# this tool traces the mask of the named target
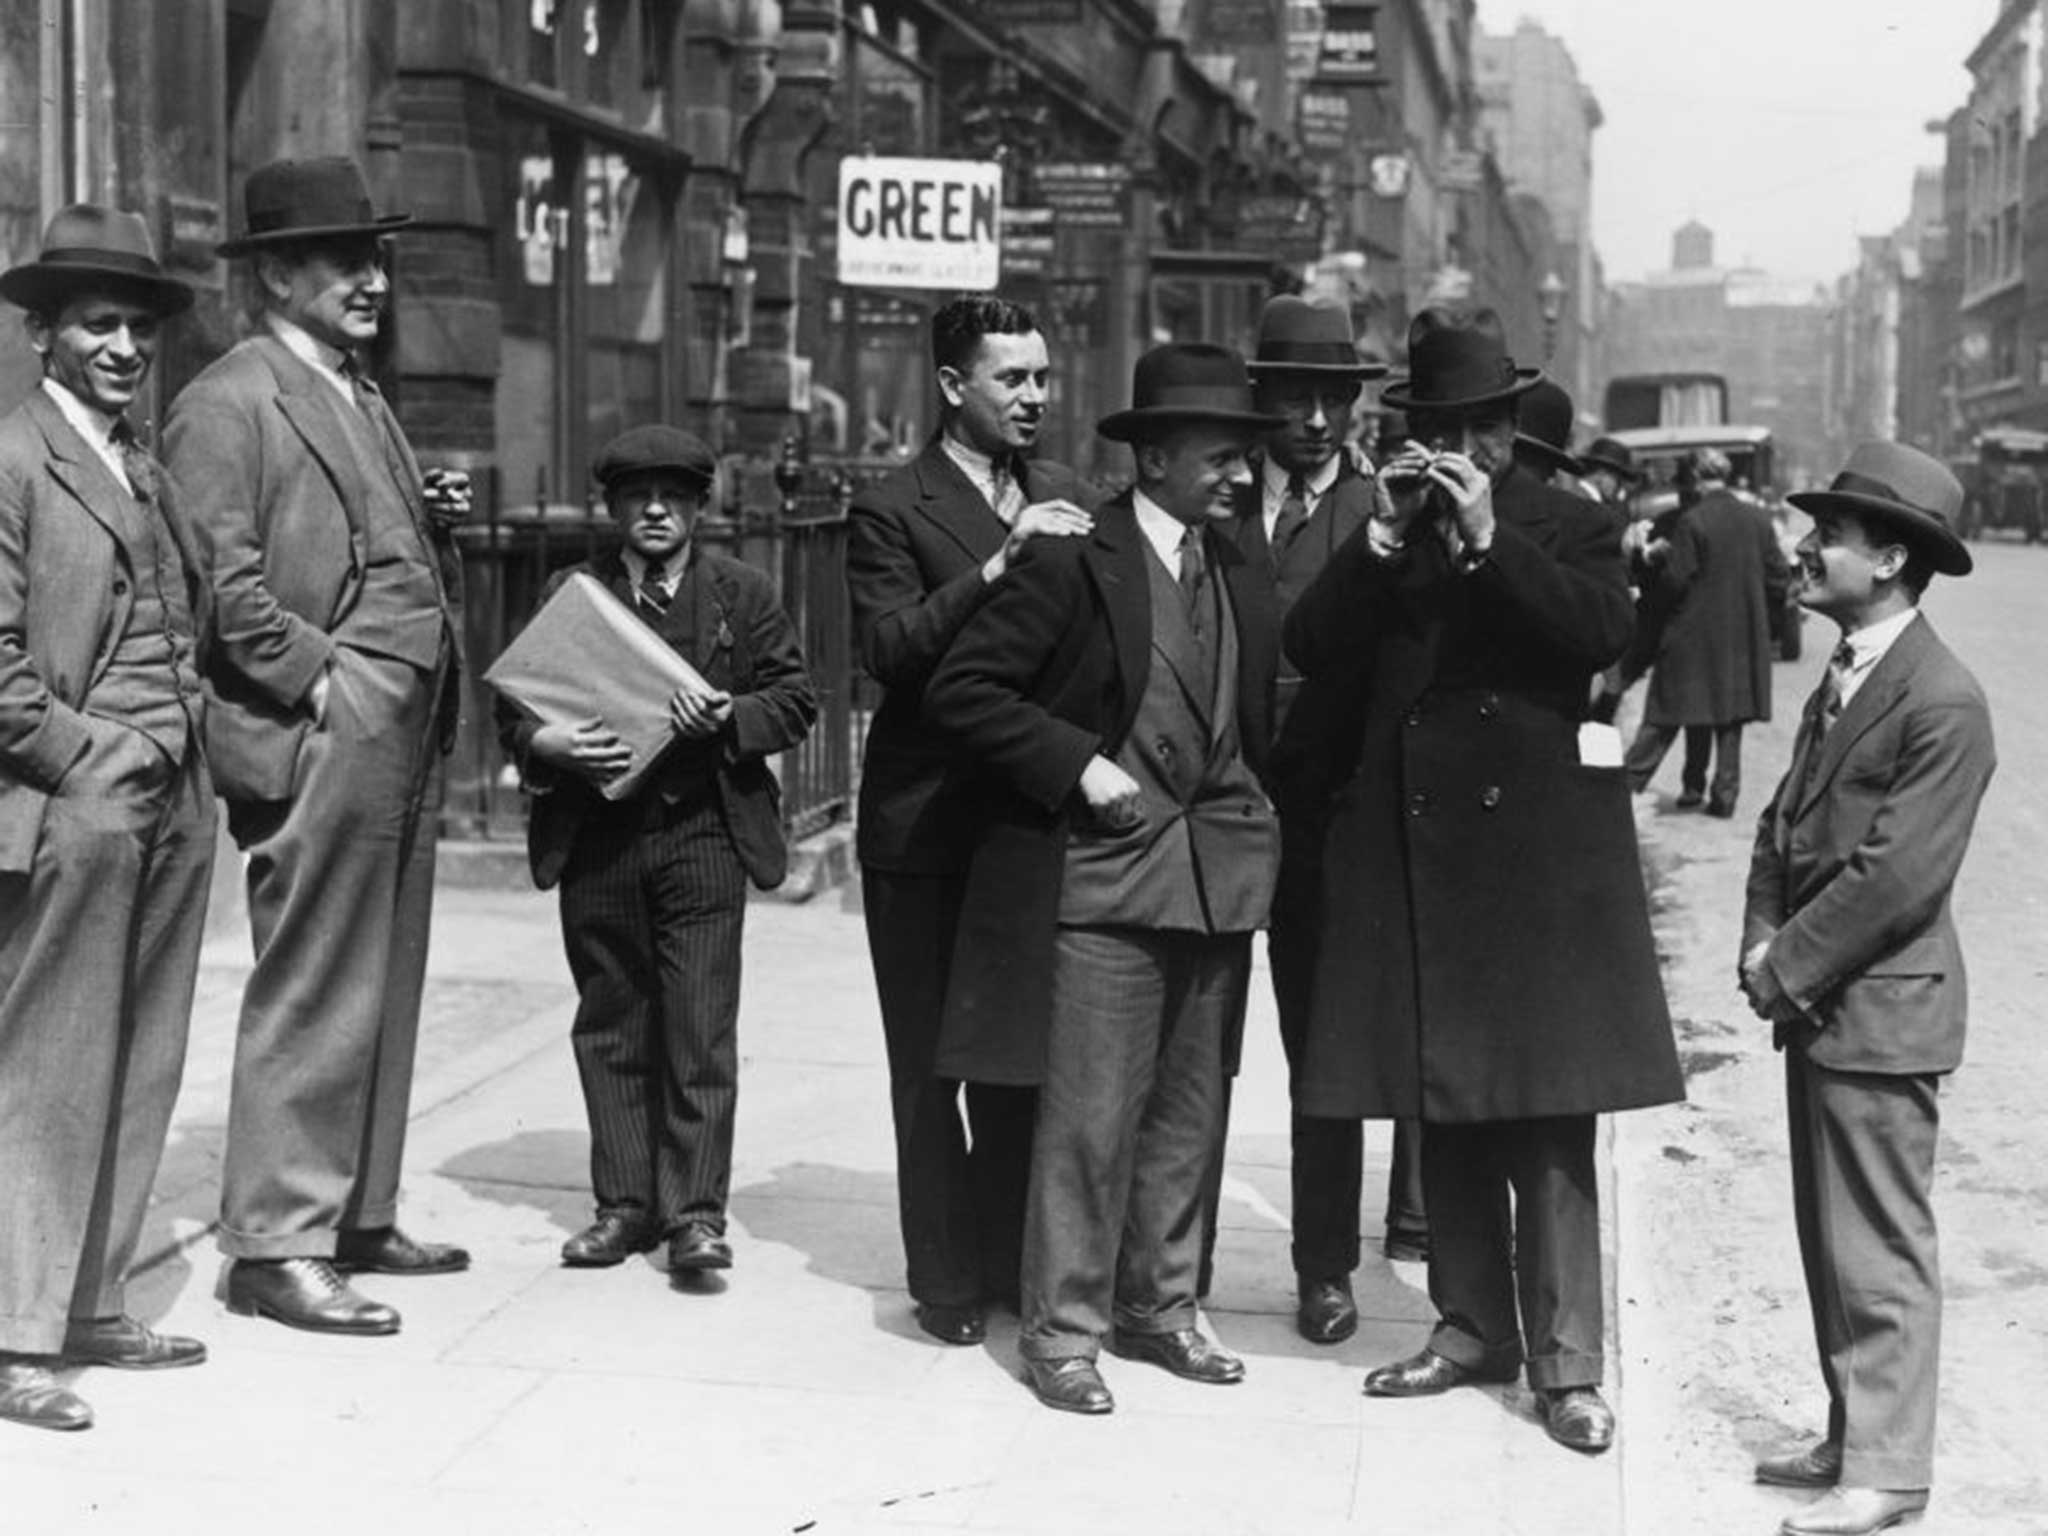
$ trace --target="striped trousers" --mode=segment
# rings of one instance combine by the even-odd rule
[[[607,808],[584,825],[561,882],[560,907],[566,954],[580,997],[571,1037],[591,1131],[591,1177],[597,1208],[651,1218],[663,1233],[697,1220],[722,1233],[729,1189],[737,1093],[737,1024],[746,887],[744,870],[716,798],[693,806],[671,807],[654,800]]]

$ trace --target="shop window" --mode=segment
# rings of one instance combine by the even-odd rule
[[[568,292],[573,165],[554,134],[539,124],[521,126],[507,121],[504,196],[509,209],[501,270],[502,329],[501,362],[495,393],[495,427],[505,508],[539,512],[551,502],[579,501],[582,477],[565,472],[565,435],[560,404],[565,388],[561,340],[569,319]]]
[[[584,158],[584,309],[587,320],[587,415],[589,443],[596,445],[629,427],[663,419],[662,360],[667,328],[668,200],[663,188],[619,152],[598,151]]]

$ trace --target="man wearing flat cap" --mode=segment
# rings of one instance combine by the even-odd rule
[[[1102,506],[1087,536],[1032,541],[968,619],[928,685],[925,712],[985,769],[996,795],[971,849],[937,1062],[943,1077],[1041,1085],[1025,1217],[1020,1348],[1032,1390],[1051,1408],[1097,1415],[1114,1406],[1095,1362],[1101,1345],[1201,1384],[1236,1383],[1244,1366],[1196,1328],[1202,1197],[1225,1111],[1225,1039],[1245,1005],[1252,931],[1265,923],[1278,862],[1278,825],[1256,773],[1269,739],[1277,628],[1270,570],[1245,559],[1227,533],[1254,440],[1278,419],[1255,410],[1242,358],[1223,347],[1180,343],[1151,350],[1136,364],[1132,408],[1103,419],[1097,430],[1134,448],[1136,486]]]
[[[182,1072],[213,856],[215,813],[200,740],[205,707],[199,671],[209,609],[203,553],[166,475],[139,442],[129,414],[156,354],[161,324],[190,305],[192,292],[158,267],[142,216],[80,203],[51,219],[39,258],[0,274],[0,296],[21,307],[43,370],[40,386],[0,422],[0,1171],[0,1417],[36,1427],[82,1430],[92,1422],[88,1403],[50,1373],[59,1363],[147,1369],[193,1365],[206,1357],[199,1341],[159,1334],[128,1315],[123,1286],[139,1240]]]
[[[224,1162],[220,1246],[229,1259],[228,1308],[316,1331],[388,1335],[400,1326],[397,1312],[354,1291],[344,1272],[427,1276],[467,1267],[462,1248],[413,1240],[397,1224],[397,1201],[430,922],[436,823],[459,697],[460,565],[451,530],[466,506],[466,490],[430,490],[390,409],[363,369],[390,294],[381,241],[409,218],[375,213],[358,167],[344,158],[275,161],[252,172],[244,189],[244,230],[218,253],[250,260],[262,314],[255,333],[197,375],[169,412],[168,461],[208,537],[219,632],[209,669],[208,755],[234,838],[248,856],[247,898],[255,953],[239,1023]]]
[[[1943,464],[1911,448],[1879,441],[1859,446],[1828,489],[1790,496],[1814,521],[1798,548],[1802,604],[1837,623],[1843,637],[1801,719],[1789,769],[1758,823],[1747,884],[1740,985],[1784,1052],[1794,1216],[1829,1413],[1820,1440],[1757,1463],[1761,1483],[1828,1490],[1782,1524],[1787,1536],[1855,1536],[1884,1528],[1926,1507],[1931,1480],[1942,1304],[1932,1199],[1940,1080],[1960,1064],[1966,1024],[1966,976],[1949,900],[1996,757],[1985,694],[1918,609],[1933,575],[1966,576],[1973,560],[1954,530],[1965,492]]]
[[[1327,828],[1299,1111],[1316,1116],[1419,1116],[1430,1227],[1429,1291],[1440,1317],[1424,1350],[1367,1375],[1368,1395],[1409,1398],[1527,1373],[1548,1433],[1575,1450],[1602,1451],[1612,1441],[1612,1414],[1597,1390],[1605,1359],[1594,1141],[1598,1113],[1677,1099],[1683,1092],[1651,934],[1628,794],[1619,764],[1580,744],[1589,680],[1628,644],[1632,614],[1615,521],[1585,499],[1541,484],[1512,461],[1517,402],[1538,376],[1512,364],[1495,314],[1424,310],[1408,334],[1410,372],[1382,396],[1406,415],[1410,438],[1380,470],[1372,516],[1292,610],[1284,646],[1306,678],[1297,716],[1326,688],[1352,701],[1352,715],[1326,740]]]
[[[692,434],[652,424],[626,431],[601,449],[592,468],[623,544],[552,578],[547,596],[579,570],[602,582],[693,667],[704,684],[677,690],[668,706],[675,742],[631,795],[608,800],[600,787],[625,767],[631,751],[603,719],[541,726],[500,698],[499,736],[532,794],[528,833],[532,876],[542,890],[559,885],[563,942],[580,997],[571,1035],[589,1121],[595,1221],[564,1243],[562,1261],[572,1267],[608,1267],[666,1240],[668,1269],[676,1275],[731,1267],[726,1215],[736,1111],[741,948],[747,881],[768,890],[783,882],[787,860],[778,789],[767,758],[802,741],[816,716],[816,701],[795,631],[765,573],[696,544],[692,535],[716,477],[714,455]]]
[[[1240,492],[1235,532],[1246,559],[1271,566],[1282,617],[1372,512],[1372,482],[1343,451],[1363,384],[1386,375],[1386,366],[1359,357],[1347,310],[1283,294],[1267,301],[1255,351],[1248,364],[1258,408],[1281,419],[1260,441],[1253,483]],[[1361,1254],[1363,1127],[1360,1121],[1295,1115],[1290,1125],[1292,1259],[1297,1281],[1297,1328],[1311,1343],[1334,1344],[1354,1334],[1358,1317],[1351,1281]],[[1300,1097],[1301,1046],[1306,1027],[1323,828],[1316,794],[1293,794],[1293,780],[1275,774],[1274,800],[1281,817],[1283,852],[1267,945],[1292,1095]],[[1383,1249],[1392,1257],[1414,1260],[1427,1256],[1427,1228],[1420,1179],[1418,1122],[1396,1123],[1387,1191]],[[1274,737],[1281,740],[1302,678],[1283,655],[1276,683]]]

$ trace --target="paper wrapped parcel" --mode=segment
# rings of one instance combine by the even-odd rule
[[[598,719],[627,745],[632,755],[626,771],[597,786],[607,800],[629,797],[676,739],[668,709],[673,695],[680,689],[713,691],[700,673],[618,597],[593,576],[579,571],[568,578],[487,671],[484,680],[544,726]]]

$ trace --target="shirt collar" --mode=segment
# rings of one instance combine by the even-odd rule
[[[1901,612],[1843,635],[1852,655],[1850,670],[1857,673],[1867,672],[1883,657],[1918,615],[1917,606],[1910,606]]]
[[[1314,473],[1304,476],[1306,499],[1311,503],[1319,501],[1333,486],[1341,470],[1341,450],[1339,455],[1334,455]],[[1285,497],[1291,474],[1269,456],[1263,461],[1262,482],[1267,501],[1276,503]]]
[[[114,441],[116,430],[124,424],[122,417],[104,412],[84,400],[67,387],[46,375],[41,381],[45,393],[50,397],[66,420],[103,459],[118,452]]]
[[[689,541],[676,555],[665,562],[659,584],[672,598],[689,564],[694,544]],[[649,563],[639,552],[627,546],[621,546],[621,556],[632,586],[637,588],[645,584]]]
[[[1147,541],[1169,572],[1179,576],[1179,550],[1187,525],[1175,518],[1142,490],[1133,488],[1133,504],[1139,526]]]
[[[355,398],[353,385],[346,371],[352,356],[321,340],[289,318],[272,311],[264,317],[272,334],[291,352],[353,403]]]

